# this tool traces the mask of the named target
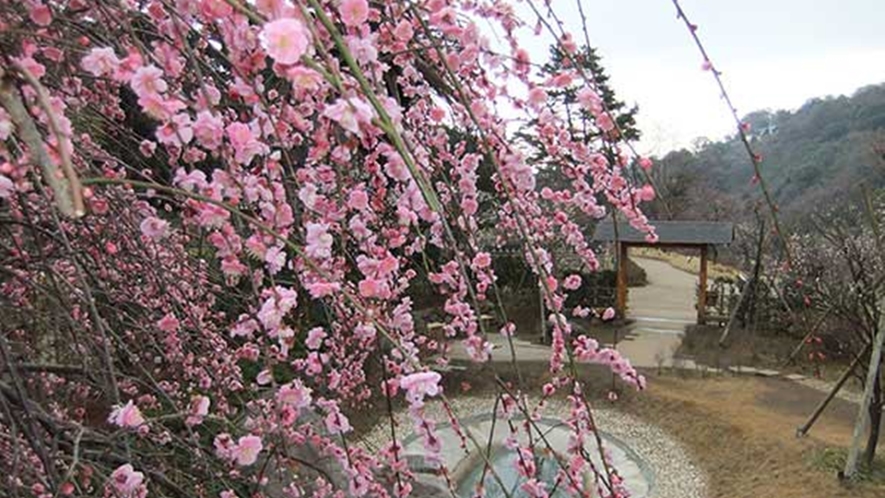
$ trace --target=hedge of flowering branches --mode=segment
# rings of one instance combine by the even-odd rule
[[[434,424],[424,416],[425,401],[446,398],[436,364],[445,363],[449,345],[460,340],[476,363],[490,360],[489,334],[512,335],[515,327],[498,308],[501,330],[488,330],[478,311],[496,295],[491,253],[495,245],[518,242],[545,298],[553,330],[549,368],[553,380],[538,394],[514,386],[502,395],[502,418],[533,414],[529,396],[567,395],[573,409],[562,416],[575,431],[570,447],[556,449],[563,463],[557,486],[576,495],[626,496],[619,478],[608,462],[595,469],[587,455],[603,453],[582,384],[575,378],[575,362],[600,362],[640,389],[645,381],[620,355],[570,331],[568,315],[588,316],[590,309],[562,305],[581,280],[560,271],[544,245],[563,242],[593,271],[599,263],[570,212],[600,217],[615,211],[655,239],[639,207],[649,189],[629,185],[623,172],[641,159],[621,150],[614,164],[587,144],[574,141],[546,104],[547,91],[579,83],[578,102],[592,115],[607,147],[619,150],[618,129],[580,66],[539,78],[521,44],[532,43],[531,26],[554,35],[567,59],[578,50],[546,9],[523,21],[502,1],[232,0],[3,0],[0,4],[0,315],[0,487],[12,496],[407,496],[413,488],[414,472],[403,458],[396,437],[415,430],[432,461],[441,448]],[[390,445],[372,454],[354,443],[348,413],[373,397],[405,400],[414,428],[392,427]],[[547,157],[571,183],[562,191],[535,189],[535,170],[507,135],[511,119],[526,120]],[[427,283],[444,299],[446,341],[433,340],[415,326],[411,293],[417,282]],[[545,497],[553,485],[535,480],[531,447],[520,448],[518,467],[527,480],[523,492]],[[477,186],[480,164],[491,165],[491,191],[482,203]],[[490,24],[505,41],[497,52],[486,39]],[[515,431],[531,431],[531,422],[513,425]],[[463,443],[472,449],[477,439],[465,433]]]

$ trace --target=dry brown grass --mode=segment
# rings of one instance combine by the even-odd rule
[[[678,269],[694,274],[699,273],[700,263],[700,259],[698,255],[688,256],[670,251],[666,251],[656,248],[639,247],[630,249],[631,256],[658,260],[663,261]],[[708,278],[714,279],[719,277],[734,278],[740,273],[736,268],[726,265],[718,263],[708,262]]]
[[[776,333],[736,329],[729,336],[726,347],[718,346],[722,331],[720,327],[689,325],[676,355],[690,358],[701,364],[722,368],[738,365],[778,370],[784,373],[795,373],[813,377],[832,383],[837,382],[850,362],[847,358],[828,359],[824,362],[812,362],[807,359],[808,348],[801,349],[792,362],[787,362],[789,356],[800,341],[799,339]],[[861,393],[863,389],[859,378],[851,378],[842,389]]]
[[[840,401],[823,415],[808,437],[800,439],[795,438],[795,428],[802,423],[821,394],[786,381],[751,378],[718,377],[711,379],[689,379],[670,377],[655,377],[650,384],[650,389],[642,395],[632,397],[626,408],[641,417],[660,426],[686,445],[700,466],[707,471],[710,481],[708,496],[718,498],[818,498],[843,497],[872,498],[885,496],[885,485],[864,483],[848,488],[842,485],[833,473],[819,465],[817,456],[830,448],[846,446],[850,438],[854,406]]]

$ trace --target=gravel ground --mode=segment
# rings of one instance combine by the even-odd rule
[[[691,457],[681,445],[656,426],[648,424],[624,413],[614,410],[598,410],[593,413],[598,425],[606,432],[618,438],[639,455],[648,466],[653,476],[650,498],[704,498],[706,494],[706,478],[704,472],[694,464]]]
[[[594,414],[596,422],[603,431],[619,441],[638,455],[643,472],[650,485],[649,498],[704,498],[706,494],[706,478],[702,470],[696,465],[683,447],[659,428],[613,409],[595,409]],[[454,411],[460,419],[491,412],[494,402],[492,397],[460,397],[452,401]],[[374,429],[365,434],[360,443],[369,450],[376,450],[389,441],[389,424],[382,423]],[[426,410],[431,419],[441,422],[448,420],[440,402],[428,403]],[[566,413],[568,409],[564,402],[553,400],[548,402],[543,414],[554,418],[557,414]],[[396,413],[397,427],[399,434],[409,435],[410,422],[404,412]]]

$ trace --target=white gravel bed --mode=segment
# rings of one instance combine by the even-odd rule
[[[595,421],[602,431],[637,455],[643,475],[649,484],[648,498],[705,498],[707,481],[704,473],[696,464],[681,444],[668,435],[661,429],[615,409],[594,409]],[[459,397],[452,401],[454,411],[460,419],[491,413],[494,403],[494,397]],[[385,420],[362,437],[360,443],[369,450],[376,450],[389,441],[390,429],[389,423]],[[405,412],[395,413],[397,435],[401,442],[412,433],[411,423]],[[563,401],[550,400],[542,413],[546,417],[557,417],[567,413],[568,407]],[[433,420],[444,424],[448,419],[440,402],[429,402],[426,407],[426,414]]]

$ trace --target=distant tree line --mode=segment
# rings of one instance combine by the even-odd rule
[[[794,225],[804,225],[807,221],[803,214],[831,207],[834,200],[855,194],[861,184],[873,189],[885,186],[885,172],[881,164],[885,143],[885,83],[861,88],[852,95],[811,99],[795,111],[756,110],[744,117],[754,149],[763,156],[762,170],[778,205],[781,218]],[[658,159],[653,170],[661,195],[677,218],[700,219],[749,219],[760,196],[750,164],[737,136],[732,135],[718,142],[699,137],[690,148],[673,151]]]

